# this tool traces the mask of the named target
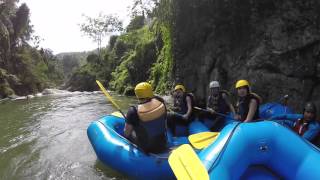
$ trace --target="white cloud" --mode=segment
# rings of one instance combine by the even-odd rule
[[[100,12],[104,14],[117,14],[124,23],[127,24],[129,20],[129,14],[128,7],[132,4],[132,0],[20,0],[20,3],[26,3],[30,9],[31,15],[31,24],[33,24],[37,35],[44,39],[41,44],[42,47],[52,49],[55,53],[75,51],[82,51],[95,49],[98,46],[93,42],[82,34],[78,25],[84,21],[82,14],[92,17],[97,17]],[[106,39],[102,45],[106,45],[108,39]]]

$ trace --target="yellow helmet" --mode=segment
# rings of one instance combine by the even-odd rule
[[[180,84],[179,84],[177,85],[176,85],[174,89],[175,91],[179,89],[180,89],[184,92],[186,92],[186,90],[184,86]]]
[[[236,89],[244,86],[248,86],[249,88],[249,82],[246,80],[241,80],[237,81],[237,82],[235,87]]]
[[[135,88],[135,91],[136,97],[140,99],[145,98],[152,98],[154,96],[151,85],[149,83],[145,82],[140,82],[142,83],[137,84]]]

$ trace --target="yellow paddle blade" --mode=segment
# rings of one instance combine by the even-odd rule
[[[124,118],[122,114],[118,111],[111,113],[111,115],[116,117],[123,118]]]
[[[171,168],[173,171],[175,175],[178,180],[209,180],[209,176],[205,167],[200,160],[190,145],[186,144],[185,144],[183,145],[182,145],[178,148],[172,151],[171,155],[170,155],[168,160]]]
[[[219,134],[218,132],[201,132],[203,133],[199,133],[191,135],[188,137],[189,141],[192,145],[194,147],[197,149],[202,149],[208,146],[214,142],[217,138]]]
[[[96,82],[100,88],[101,90],[105,95],[110,102],[119,110],[120,110],[120,108],[115,102],[115,100],[114,102],[111,96],[104,87],[97,79]]]

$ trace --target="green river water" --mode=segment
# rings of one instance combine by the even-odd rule
[[[85,92],[78,92],[72,93],[64,91],[53,90],[51,94],[33,98],[32,99],[8,100],[0,102],[0,179],[6,179],[10,180],[21,179],[117,179],[127,179],[119,173],[113,171],[104,165],[98,160],[86,134],[87,128],[92,121],[114,111],[114,108],[109,104],[101,93],[95,92],[91,93]],[[124,111],[130,105],[134,103],[134,99],[126,97],[113,95]]]

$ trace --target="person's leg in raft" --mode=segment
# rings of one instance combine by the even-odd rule
[[[224,128],[225,124],[225,118],[220,116],[216,116],[214,124],[210,129],[210,130],[214,132],[218,132],[222,130]]]
[[[182,115],[181,115],[177,113],[168,113],[167,118],[167,123],[168,127],[171,131],[174,137],[176,134],[176,126],[178,125],[187,126],[189,125],[189,121],[188,123],[187,121],[183,119]]]

